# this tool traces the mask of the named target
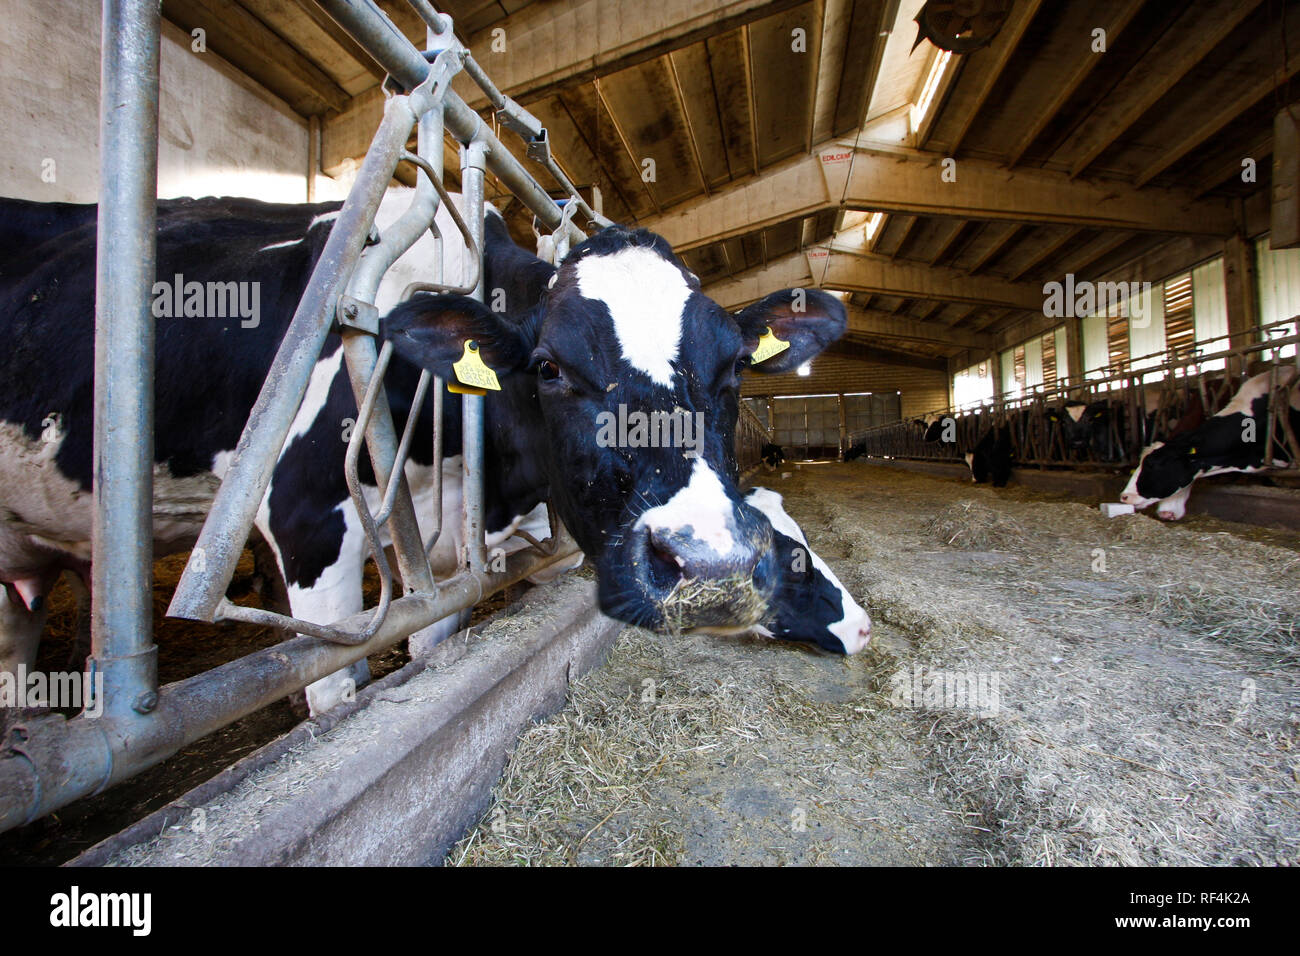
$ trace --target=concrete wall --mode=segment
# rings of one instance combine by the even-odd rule
[[[98,116],[100,5],[96,0],[0,0],[0,130],[0,190],[4,195],[42,201],[95,202],[98,188]],[[192,53],[190,36],[164,21],[161,61],[159,196],[240,195],[272,201],[301,202],[306,201],[307,123],[283,103],[211,52]],[[53,182],[42,181],[47,160],[53,160]]]

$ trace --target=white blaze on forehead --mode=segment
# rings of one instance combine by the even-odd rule
[[[680,344],[683,308],[692,291],[678,268],[652,249],[645,247],[628,247],[611,255],[583,257],[576,265],[577,287],[584,297],[604,302],[609,311],[624,360],[659,384],[672,388],[674,371],[671,364],[677,357]]]
[[[701,459],[695,459],[690,481],[662,505],[647,510],[638,518],[635,527],[645,527],[653,531],[676,533],[690,526],[693,538],[706,544],[719,555],[729,555],[735,547],[733,505],[716,473]]]
[[[1068,405],[1066,408],[1066,412],[1075,423],[1079,422],[1085,409],[1085,405]]]

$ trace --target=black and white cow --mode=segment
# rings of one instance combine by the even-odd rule
[[[993,423],[981,436],[978,442],[969,450],[963,456],[971,471],[972,479],[976,483],[990,482],[996,488],[1005,487],[1010,478],[1014,461],[1014,455],[1009,424]]]
[[[783,449],[780,445],[773,443],[765,443],[762,447],[760,457],[767,471],[772,472],[785,462],[785,458]]]
[[[784,509],[781,495],[766,488],[753,488],[745,498],[746,503],[763,513],[772,524],[778,583],[768,616],[756,631],[782,640],[811,641],[826,650],[842,654],[854,654],[865,648],[870,641],[871,623],[868,612],[858,604],[822,559],[812,551],[802,531]]]
[[[1284,445],[1279,445],[1281,458],[1265,461],[1271,443],[1267,431],[1270,372],[1263,372],[1245,381],[1228,404],[1199,427],[1182,433],[1165,442],[1155,442],[1146,449],[1120,497],[1121,502],[1143,509],[1157,504],[1157,516],[1164,520],[1177,520],[1184,517],[1192,484],[1199,478],[1233,472],[1250,473],[1290,464]],[[1300,386],[1294,366],[1277,369],[1278,384],[1289,387],[1289,422],[1293,433],[1300,434]],[[1281,437],[1283,427],[1280,421],[1274,423],[1274,436]]]
[[[611,226],[574,248],[558,270],[513,244],[500,218],[490,213],[486,226],[484,285],[496,311],[468,297],[421,295],[398,305],[398,293],[412,278],[431,278],[433,259],[425,237],[390,271],[377,295],[382,334],[395,344],[385,389],[399,430],[404,426],[421,365],[448,380],[471,339],[502,385],[486,398],[485,522],[491,547],[525,526],[545,528],[548,500],[597,570],[600,604],[610,616],[654,629],[746,629],[761,621],[777,588],[771,523],[738,493],[733,445],[740,377],[766,328],[790,346],[757,369],[784,373],[807,361],[844,332],[846,314],[838,299],[819,291],[775,293],[733,315],[706,297],[662,237]],[[258,321],[237,315],[157,319],[154,548],[157,555],[191,547],[339,205],[275,206],[247,200],[203,199],[159,204],[158,277],[191,284],[257,283]],[[90,558],[95,246],[93,226],[84,225],[44,244],[49,252],[0,284],[0,629],[0,670],[33,661],[44,612],[41,599],[63,569],[85,578]],[[365,540],[342,475],[346,429],[357,413],[337,335],[328,337],[257,515],[256,530],[274,554],[295,616],[325,624],[360,610]],[[602,417],[631,411],[687,414],[701,426],[691,447],[627,446],[601,441]],[[458,553],[460,402],[449,394],[443,413],[445,531],[434,554],[435,573],[450,571]],[[433,463],[429,428],[418,428],[406,471],[419,514],[429,513]],[[365,670],[320,680],[307,694],[314,712],[329,708]],[[407,205],[400,192],[386,199],[377,222],[380,230]],[[451,242],[445,275],[462,275]],[[372,498],[378,495],[363,456],[361,477]],[[439,212],[443,235],[455,233],[450,218]]]
[[[923,440],[928,443],[936,443],[946,441],[958,443],[958,450],[967,464],[975,483],[991,482],[994,487],[1004,487],[1009,480],[1014,459],[1009,426],[995,422],[990,427],[983,427],[984,414],[976,412],[971,414],[975,420],[975,432],[981,436],[974,445],[962,445],[956,418],[952,416],[933,414],[918,422],[924,428]]]

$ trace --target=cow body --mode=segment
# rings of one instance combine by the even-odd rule
[[[772,472],[782,465],[785,461],[784,451],[780,445],[772,443],[767,443],[762,446],[761,453],[761,459],[767,471]]]
[[[814,291],[802,302],[788,289],[732,315],[707,299],[661,238],[611,227],[576,247],[558,270],[513,244],[499,216],[487,216],[483,286],[503,299],[504,314],[466,297],[421,295],[397,304],[407,281],[436,277],[428,234],[387,275],[377,294],[382,333],[396,348],[384,385],[398,431],[413,412],[432,420],[432,396],[420,410],[410,407],[421,366],[448,380],[471,341],[502,384],[485,399],[485,518],[488,547],[508,542],[518,529],[546,536],[548,499],[596,568],[602,607],[614,617],[660,629],[749,628],[765,615],[775,588],[770,523],[742,501],[735,485],[734,438],[740,376],[765,327],[791,345],[759,369],[782,373],[809,359],[842,333],[846,319],[837,299]],[[159,203],[158,277],[192,283],[257,283],[259,316],[170,316],[156,321],[154,552],[162,554],[191,547],[339,206],[279,206],[246,200],[203,199]],[[95,235],[84,210],[59,212],[80,224],[42,244],[54,252],[0,282],[0,319],[8,347],[0,359],[0,642],[0,669],[33,661],[47,588],[64,569],[86,578],[91,554]],[[366,540],[345,484],[342,462],[356,407],[337,334],[328,336],[256,517],[255,527],[275,558],[295,617],[327,624],[360,610]],[[611,447],[601,441],[600,415],[615,409],[686,413],[701,424],[693,448]],[[432,558],[436,574],[450,573],[460,560],[461,399],[448,393],[443,407],[444,529]],[[431,428],[417,425],[406,472],[419,516],[431,508],[433,465]],[[308,689],[313,712],[329,708],[364,671],[364,663],[350,675],[334,675]],[[407,206],[404,192],[387,197],[376,222],[380,230]],[[452,282],[462,275],[458,245],[449,242],[444,273]],[[359,474],[373,509],[379,494],[365,455]],[[449,215],[439,210],[442,235],[455,233]]]
[[[1290,458],[1283,443],[1278,446],[1277,457],[1265,460],[1272,443],[1267,432],[1270,372],[1262,372],[1244,382],[1227,406],[1195,428],[1148,447],[1119,499],[1141,510],[1157,504],[1157,516],[1165,520],[1178,520],[1184,516],[1192,484],[1200,478],[1227,473],[1252,473],[1289,464]],[[1278,383],[1289,387],[1288,418],[1293,433],[1300,433],[1300,387],[1294,367],[1278,369]],[[1281,421],[1274,423],[1274,437],[1280,438],[1283,433]]]

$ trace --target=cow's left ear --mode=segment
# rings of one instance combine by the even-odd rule
[[[418,294],[395,308],[382,320],[382,331],[399,355],[449,381],[456,380],[452,365],[466,355],[466,343],[495,373],[504,374],[523,368],[533,348],[520,326],[506,315],[493,312],[482,303],[466,296],[439,294]]]
[[[810,360],[843,334],[847,324],[845,307],[837,297],[817,289],[788,289],[769,295],[735,314],[749,354],[759,348],[761,338],[770,330],[777,340],[788,344],[788,348],[755,362],[752,367],[763,373],[779,373],[791,371]]]

